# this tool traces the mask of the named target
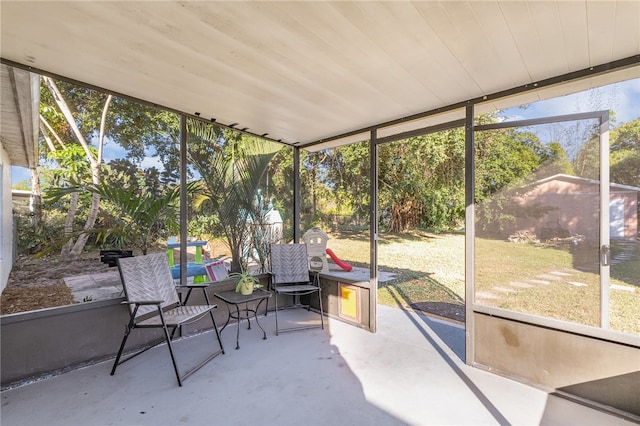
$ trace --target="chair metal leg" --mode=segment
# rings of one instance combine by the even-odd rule
[[[213,311],[210,311],[209,313],[212,320],[214,331],[215,329],[216,336],[220,346],[220,349],[223,355],[225,353],[224,350],[223,345],[221,341],[220,333],[218,329],[214,318]]]
[[[215,330],[222,354],[225,354],[224,350],[223,345],[221,341],[220,333],[218,329],[214,318],[213,311],[210,311],[209,313],[212,320],[214,330]],[[207,305],[211,305],[206,288],[202,288],[204,295],[205,300],[207,304]]]
[[[130,315],[130,319],[126,327],[122,342],[112,368],[111,375],[114,375],[117,367],[119,363],[121,357],[128,337],[132,330],[135,326],[135,316],[138,310],[138,306],[136,306],[133,311]],[[139,352],[140,353],[143,351]]]
[[[276,329],[276,335],[277,337],[279,333],[278,324],[278,311],[279,307],[278,302],[278,293],[279,292],[275,291],[275,311]]]
[[[322,300],[321,291],[319,288],[318,293],[319,300],[320,314],[321,324],[321,328],[324,329],[323,312],[323,307]]]
[[[131,331],[131,328],[128,326],[126,330],[118,352],[116,357],[110,374],[114,376],[117,366],[119,365],[119,361],[122,355],[126,342]]]
[[[240,349],[239,348],[239,332],[241,324],[241,321],[239,304],[235,304],[236,312],[237,323],[236,332],[236,350]],[[247,320],[250,327],[250,323],[248,317]]]
[[[279,329],[278,318],[278,310],[280,309],[278,303],[278,294],[279,293],[275,292],[276,298],[275,315],[276,313],[276,335],[279,335],[279,331],[285,332],[303,330],[314,328],[317,328],[317,325],[308,325],[296,327],[287,328],[282,330]],[[310,299],[308,304],[301,304],[299,299],[300,295],[294,294],[290,295],[299,301],[291,306],[286,306],[281,309],[303,308],[310,312],[311,308]],[[320,312],[321,328],[324,329],[324,312],[321,293],[321,288],[314,292],[317,292],[319,299],[319,308]],[[312,293],[305,293],[302,295],[307,296],[312,297]]]
[[[214,327],[220,346],[220,350],[216,351],[205,359],[199,363],[192,367],[181,376],[176,362],[175,357],[166,324],[163,317],[161,318],[166,339],[167,339],[167,343],[178,382],[179,386],[182,386],[182,381],[186,379],[198,370],[216,357],[220,354],[224,354],[224,349],[222,343],[220,339],[220,335],[214,320],[213,315],[211,311],[208,312],[211,314]],[[179,324],[177,327],[181,327]]]
[[[180,387],[182,386],[182,381],[179,372],[177,364],[175,358],[171,342],[170,336],[163,318],[162,317],[163,329],[172,361],[177,380]]]

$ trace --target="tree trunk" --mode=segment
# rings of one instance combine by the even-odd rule
[[[389,232],[400,233],[416,227],[421,209],[416,200],[409,198],[411,199],[403,199],[393,204],[391,210],[391,218],[389,226]]]
[[[101,170],[102,156],[105,132],[106,118],[110,103],[113,95],[109,95],[106,100],[103,109],[101,120],[98,148],[98,156],[95,160],[86,146],[85,149],[90,160],[92,175],[92,183],[97,186],[101,183]],[[89,238],[89,232],[94,226],[99,211],[100,203],[100,196],[95,193],[92,196],[92,201],[89,213],[83,231],[78,238],[73,248],[70,253],[72,257],[76,257],[81,254]]]
[[[56,151],[56,149],[51,139],[47,130],[47,128],[43,123],[44,118],[40,115],[40,121],[41,119],[39,126],[41,134],[42,134],[49,149],[52,152]]]
[[[47,121],[41,114],[40,116],[40,128],[42,133],[46,140],[47,144],[52,151],[56,151],[54,144],[48,136],[49,132],[56,140],[61,146],[63,149],[66,147],[63,141]],[[45,131],[45,129],[48,130],[49,131]]]
[[[83,231],[78,237],[69,254],[73,258],[77,258],[82,252],[88,240],[89,236],[89,232],[93,227],[95,223],[99,209],[100,198],[99,195],[94,193],[92,196],[92,201],[90,211],[84,226]]]
[[[77,125],[71,111],[54,81],[48,77],[43,78],[54,98],[57,105],[65,117],[70,127],[80,144],[83,148],[89,160],[92,174],[92,183],[99,186],[101,179],[100,169],[102,161],[102,149],[105,133],[106,116],[112,99],[111,95],[108,96],[105,102],[102,115],[100,129],[98,153],[98,158],[94,157],[86,140]],[[93,228],[98,214],[100,200],[99,195],[93,194],[90,210],[82,232],[71,249],[68,254],[71,258],[75,258],[81,254],[89,238],[89,231]],[[65,254],[66,250],[64,248],[62,254]]]
[[[77,210],[78,200],[79,194],[75,192],[71,194],[70,199],[69,209],[65,218],[64,233],[65,237],[68,237],[68,240],[65,244],[61,250],[61,256],[66,257],[70,256],[70,253],[73,246],[73,239],[71,236],[73,232],[73,221]]]
[[[33,224],[35,232],[40,232],[41,230],[42,219],[41,198],[41,193],[39,176],[36,168],[30,168],[31,175],[32,199],[32,205],[34,216]]]
[[[242,253],[242,249],[240,246],[239,248],[235,250],[235,254],[232,254],[232,260],[231,258],[230,268],[231,272],[242,272],[242,266],[241,259],[243,254]]]

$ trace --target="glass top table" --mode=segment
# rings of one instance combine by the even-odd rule
[[[243,295],[233,290],[215,293],[214,296],[225,302],[227,306],[228,314],[227,320],[220,332],[226,328],[232,318],[238,320],[237,334],[236,339],[236,349],[239,349],[239,333],[241,320],[246,318],[248,325],[248,329],[251,329],[250,319],[252,315],[257,325],[263,332],[263,339],[266,339],[266,332],[259,323],[257,315],[260,305],[266,301],[264,314],[267,315],[268,305],[268,300],[271,296],[270,292],[260,289],[255,289],[251,295]],[[249,307],[249,302],[257,302],[254,309]],[[232,309],[232,306],[235,306],[235,313]],[[244,304],[243,308],[239,307]]]

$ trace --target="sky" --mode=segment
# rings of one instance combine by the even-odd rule
[[[609,109],[615,111],[616,123],[611,127],[640,118],[640,79],[633,79],[569,95],[528,104],[526,108],[516,107],[505,109],[499,115],[509,121],[532,118],[544,117]],[[104,154],[105,161],[124,156],[124,150],[115,143],[107,141]],[[12,171],[12,184],[25,180],[30,181],[30,174],[27,168],[13,166]],[[143,161],[142,166],[147,167],[156,166],[160,171],[162,168],[157,157],[149,157]]]
[[[506,109],[501,112],[500,116],[513,120],[544,117],[609,109],[615,112],[617,124],[631,121],[640,118],[640,79],[633,79],[593,89],[529,104],[526,109],[515,107]]]

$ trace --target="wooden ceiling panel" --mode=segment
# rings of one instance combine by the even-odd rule
[[[611,61],[613,55],[614,37],[615,31],[610,31],[615,27],[616,21],[616,8],[607,7],[607,5],[600,2],[591,2],[587,4],[587,11],[588,26],[587,37],[591,52],[590,61],[595,64]]]
[[[616,6],[616,13],[614,25],[610,31],[614,31],[612,54],[612,58],[617,58],[625,56],[628,51],[632,49],[635,41],[635,50],[640,52],[640,1],[628,1],[620,4]]]
[[[2,0],[0,51],[1,58],[190,114],[196,113],[224,124],[239,123],[237,127],[289,143],[309,143],[534,82],[640,53],[638,16],[640,2],[492,1],[418,2],[298,1],[270,2],[248,1],[81,2],[69,1],[46,2]]]
[[[454,28],[456,36],[448,39],[448,45],[460,64],[466,70],[467,75],[471,77],[477,87],[477,90],[484,91],[489,81],[493,80],[494,65],[497,59],[494,54],[493,48],[489,43],[473,10],[468,2],[450,2],[443,4],[446,10],[448,24]],[[473,34],[464,30],[469,28],[474,28]]]
[[[495,18],[502,16],[502,11],[498,2],[487,2],[485,3],[472,3],[474,13],[477,17],[480,27],[477,29],[484,34],[486,43],[491,47],[493,55],[493,61],[490,65],[494,68],[497,64],[501,64],[501,70],[504,83],[514,87],[521,84],[522,76],[528,73],[517,46],[512,38],[510,29],[506,21]],[[491,77],[491,81],[494,86],[493,90],[484,90],[488,92],[499,90],[495,82],[495,78]]]
[[[406,66],[417,80],[433,94],[434,105],[449,104],[458,101],[456,97],[458,93],[462,93],[468,82],[468,73],[460,67],[457,59],[431,24],[434,14],[428,3],[405,3],[406,7],[398,8],[388,6],[396,16],[397,25],[403,28],[405,35],[416,48],[406,51],[408,64]],[[449,85],[438,84],[445,80],[449,81]],[[419,107],[414,113],[423,108]]]
[[[560,17],[557,4],[550,2],[533,2],[528,5],[529,11],[534,28],[541,55],[535,58],[541,63],[535,63],[538,68],[542,62],[546,68],[546,74],[538,76],[531,76],[535,79],[547,78],[552,76],[566,73],[571,70],[567,58],[567,50],[572,50],[574,47],[573,39],[571,42],[564,37],[563,27],[560,24]],[[579,36],[579,31],[569,28],[568,31],[572,32],[577,31]]]
[[[436,54],[426,59],[431,63],[437,62],[444,71],[440,79],[431,82],[434,86],[438,84],[442,90],[449,91],[448,99],[449,103],[461,100],[461,93],[480,93],[481,89],[461,60],[458,54],[463,54],[473,47],[465,45],[461,42],[463,35],[455,24],[455,20],[446,9],[444,3],[436,2],[417,2],[413,5],[421,15],[430,29],[437,37],[441,45]]]
[[[535,81],[548,78],[552,76],[549,71],[547,58],[548,54],[542,45],[533,17],[530,12],[529,7],[529,3],[513,2],[506,2],[499,4],[504,17],[507,22],[514,41],[527,71],[526,79],[530,81]],[[562,45],[558,44],[559,49]],[[520,84],[525,83],[522,80]]]
[[[559,16],[559,24],[562,35],[562,49],[565,54],[565,60],[569,68],[569,71],[579,69],[580,64],[584,64],[584,60],[589,57],[589,45],[587,36],[588,26],[587,17],[584,6],[577,2],[558,2],[557,5]]]

